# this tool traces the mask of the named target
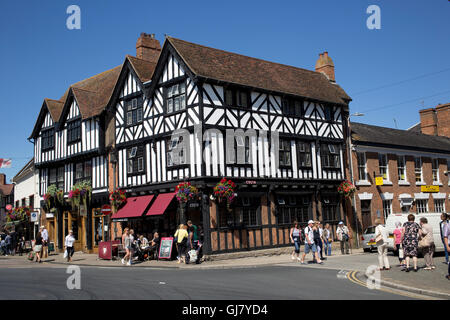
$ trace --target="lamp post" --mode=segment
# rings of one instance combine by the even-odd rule
[[[349,116],[347,120],[347,136],[349,149],[348,147],[348,153],[350,169],[350,174],[351,182],[354,186],[355,185],[354,180],[353,170],[352,151],[353,148],[351,136],[350,121],[350,117],[353,116],[364,116],[364,114],[362,113],[356,112],[352,114],[349,114]],[[352,210],[354,215],[355,223],[356,236],[357,242],[356,241],[357,247],[358,249],[359,247],[359,241],[358,222],[358,218],[356,210],[356,199],[355,192],[352,197]]]

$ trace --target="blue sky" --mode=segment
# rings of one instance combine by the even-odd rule
[[[0,158],[13,158],[12,169],[0,169],[10,180],[33,155],[33,146],[28,140],[44,98],[59,99],[70,84],[121,64],[126,54],[135,55],[135,44],[140,32],[155,33],[162,44],[165,34],[193,42],[250,56],[313,70],[319,52],[327,50],[335,63],[336,80],[354,100],[350,103],[351,111],[365,113],[364,117],[351,117],[355,121],[395,128],[394,118],[399,129],[406,129],[419,121],[418,110],[450,101],[450,2],[446,0],[424,1],[382,1],[370,0],[336,1],[332,0],[312,1],[177,1],[55,0],[40,1],[2,1],[0,12],[0,30],[1,40],[0,115],[2,130],[0,145]],[[81,30],[67,30],[66,25],[66,9],[71,3],[81,7]],[[366,27],[367,7],[374,4],[381,8],[381,30],[370,30]]]

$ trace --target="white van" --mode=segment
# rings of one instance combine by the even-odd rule
[[[434,241],[436,248],[436,252],[444,251],[444,246],[441,239],[440,233],[440,229],[441,213],[429,213],[417,214],[413,213],[415,216],[415,222],[420,225],[420,218],[424,217],[428,220],[428,224],[433,228],[433,235]],[[398,213],[389,215],[386,221],[385,227],[389,233],[388,246],[388,250],[394,250],[394,237],[393,232],[395,229],[395,225],[397,221],[401,222],[402,226],[407,220],[407,216],[411,213]]]

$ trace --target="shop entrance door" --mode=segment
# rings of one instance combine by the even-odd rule
[[[105,226],[107,222],[105,216],[101,214],[101,210],[99,209],[95,209],[93,210],[92,221],[92,240],[94,253],[98,253],[98,246],[100,242],[105,241],[106,241],[107,232],[105,230]]]
[[[86,231],[85,233],[86,227],[86,218],[79,215],[78,212],[74,213],[68,212],[64,212],[64,241],[69,232],[69,230],[73,230],[73,235],[75,239],[74,248],[75,251],[85,251],[86,247]]]

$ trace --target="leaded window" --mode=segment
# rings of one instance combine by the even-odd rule
[[[145,150],[144,146],[133,146],[135,147],[128,148],[127,151],[127,175],[141,174],[144,172],[145,168]]]
[[[291,166],[291,144],[290,140],[284,139],[280,139],[279,142],[279,165],[282,166]]]
[[[67,123],[67,140],[69,144],[74,143],[75,143],[81,140],[81,121],[79,118],[78,120],[74,120]]]
[[[185,82],[182,82],[171,86],[167,88],[167,113],[171,113],[186,109],[186,87]]]
[[[337,195],[331,195],[323,194],[321,198],[322,212],[322,217],[323,221],[338,221],[340,218],[339,203],[339,199]]]
[[[339,146],[334,144],[322,144],[321,147],[321,151],[320,149],[322,167],[327,168],[340,168],[339,153]]]
[[[42,130],[41,141],[41,147],[42,151],[46,151],[54,148],[55,140],[54,134],[55,132],[54,128],[53,128],[43,131]]]
[[[311,145],[309,142],[299,141],[297,143],[298,164],[299,167],[311,167]]]
[[[138,97],[129,100],[125,102],[126,108],[126,124],[129,126],[135,125],[143,122],[143,99],[142,97]]]
[[[295,221],[297,221],[301,224],[306,224],[310,218],[312,213],[311,210],[311,195],[292,195],[284,194],[277,197],[277,218],[278,224],[291,224]]]

